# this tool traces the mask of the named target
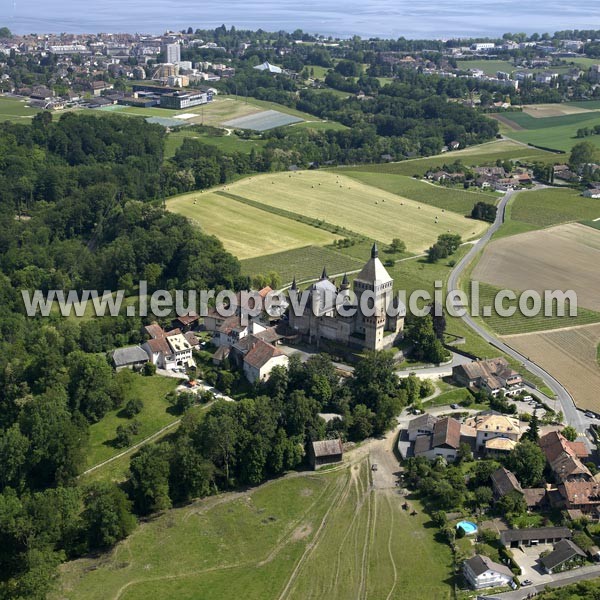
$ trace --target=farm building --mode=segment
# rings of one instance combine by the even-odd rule
[[[512,472],[503,467],[501,467],[491,475],[492,486],[495,498],[500,499],[511,492],[515,491],[521,494],[523,493],[520,483]]]
[[[532,546],[543,544],[556,543],[564,539],[572,539],[572,531],[565,527],[543,527],[541,528],[511,529],[500,532],[500,541],[503,546],[513,548]]]
[[[470,586],[475,590],[493,587],[509,586],[513,579],[513,575],[509,568],[504,565],[495,562],[485,556],[478,554],[463,562],[463,573]]]
[[[326,465],[338,463],[343,460],[343,445],[341,439],[337,439],[316,441],[310,443],[308,449],[309,458],[312,468],[316,470]]]
[[[495,358],[497,359],[479,360],[466,364],[453,367],[452,374],[454,381],[471,389],[483,389],[489,392],[492,396],[496,396],[502,391],[509,395],[517,392],[522,389],[522,379],[521,375],[512,369],[504,358]]]
[[[563,539],[555,545],[553,551],[540,559],[540,562],[547,574],[565,571],[580,565],[585,561],[586,555],[578,546],[568,539]]]
[[[449,417],[440,420],[436,422],[431,435],[420,435],[416,437],[414,448],[414,453],[415,457],[424,456],[430,460],[434,460],[438,457],[444,457],[448,462],[452,462],[456,459],[461,439],[461,423],[455,419]]]
[[[117,372],[126,368],[133,369],[141,369],[148,360],[148,356],[144,350],[139,346],[131,346],[114,350],[112,354],[112,361]]]

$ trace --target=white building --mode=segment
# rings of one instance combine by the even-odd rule
[[[168,44],[165,46],[166,60],[167,63],[179,63],[181,60],[181,46],[177,42],[172,44]]]
[[[513,575],[509,568],[493,561],[485,556],[477,554],[463,563],[463,573],[470,586],[475,590],[487,588],[511,585],[513,581]]]
[[[258,381],[266,381],[274,367],[279,366],[288,367],[289,358],[273,345],[256,338],[251,348],[244,357],[243,362],[243,372],[250,383],[254,383]]]

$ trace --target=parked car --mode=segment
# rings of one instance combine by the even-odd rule
[[[532,585],[532,581],[528,579],[527,579],[523,581],[521,585],[523,586],[527,586]]]
[[[459,409],[459,405],[455,403],[451,404],[450,407],[454,410]]]
[[[371,467],[372,471],[377,471],[378,469],[378,465],[374,463]]]

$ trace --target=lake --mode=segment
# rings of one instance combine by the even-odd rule
[[[238,28],[292,31],[299,28],[307,32],[342,37],[357,35],[368,37],[442,38],[464,36],[498,36],[505,32],[552,32],[565,29],[600,29],[600,13],[597,0],[579,0],[575,2],[552,0],[310,0],[230,0],[226,1],[204,0],[200,1],[184,0],[0,0],[0,26],[5,25],[16,33],[71,32],[120,32],[161,33],[168,29],[178,30],[189,27],[207,29],[224,24]]]

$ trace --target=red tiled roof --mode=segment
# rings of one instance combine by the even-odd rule
[[[460,422],[453,418],[447,417],[435,423],[433,430],[433,434],[432,447],[439,447],[443,445],[458,449],[460,444],[460,438],[461,426]]]
[[[261,368],[271,359],[278,356],[283,356],[283,353],[274,346],[261,340],[257,340],[253,346],[249,351],[244,358],[244,362],[257,369]]]
[[[148,334],[152,338],[156,339],[157,338],[164,337],[165,333],[161,326],[156,323],[152,323],[151,325],[145,326],[145,329]]]

